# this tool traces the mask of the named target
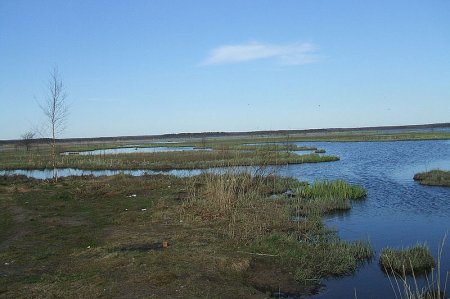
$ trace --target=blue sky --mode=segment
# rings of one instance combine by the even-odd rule
[[[331,1],[327,0],[263,1],[90,1],[86,0],[42,1],[0,0],[0,139],[19,138],[22,133],[45,122],[37,103],[45,98],[45,87],[51,68],[57,64],[67,90],[70,112],[66,130],[60,137],[85,137],[213,131],[235,131],[370,126],[450,122],[450,0],[414,1]]]

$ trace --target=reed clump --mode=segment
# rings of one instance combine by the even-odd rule
[[[380,263],[383,269],[391,270],[399,274],[419,274],[429,272],[436,264],[433,257],[430,252],[428,248],[425,244],[417,244],[417,245],[410,247],[402,249],[388,248],[383,249],[381,253],[380,259]]]
[[[447,289],[450,271],[443,271],[442,266],[442,260],[447,234],[445,234],[437,253],[437,263],[435,264],[430,255],[426,246],[419,244],[414,247],[423,247],[418,251],[424,251],[418,255],[425,255],[427,260],[429,261],[427,267],[428,271],[424,273],[425,280],[418,280],[416,277],[416,270],[412,268],[413,262],[409,260],[406,263],[412,271],[407,273],[407,267],[403,266],[400,273],[397,265],[397,269],[396,271],[390,260],[385,260],[384,270],[387,274],[393,290],[395,298],[406,299],[447,299]]]
[[[276,190],[280,190],[291,180],[273,176],[257,176],[244,172],[229,172],[224,174],[217,174],[207,173],[191,179],[189,190],[189,196],[183,207],[186,214],[192,218],[204,221],[215,220],[224,222],[222,233],[234,240],[242,243],[246,243],[269,234],[274,231],[286,231],[294,229],[295,225],[291,220],[291,211],[289,205],[281,199],[269,200],[268,196]]]

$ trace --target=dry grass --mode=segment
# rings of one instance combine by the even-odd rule
[[[217,220],[224,222],[223,233],[238,242],[248,243],[276,231],[288,231],[296,226],[291,220],[291,210],[284,200],[268,200],[268,196],[274,191],[273,187],[282,185],[285,179],[277,177],[255,176],[244,172],[236,173],[230,172],[222,175],[208,173],[198,177],[191,179],[188,199],[183,206],[186,217],[197,219],[201,221]]]

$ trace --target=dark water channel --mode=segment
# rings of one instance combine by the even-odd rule
[[[346,213],[327,217],[326,222],[328,226],[336,228],[340,237],[347,240],[369,239],[376,251],[374,260],[362,266],[355,275],[337,279],[332,278],[322,281],[324,288],[315,298],[355,298],[355,289],[358,298],[396,298],[389,281],[380,268],[378,262],[381,249],[387,246],[402,247],[414,245],[419,242],[426,242],[435,258],[437,257],[438,246],[446,232],[450,232],[450,188],[423,186],[412,180],[413,176],[416,172],[425,171],[437,168],[450,170],[450,141],[403,141],[399,142],[353,142],[349,143],[319,142],[296,143],[301,146],[313,146],[326,149],[327,154],[340,156],[341,160],[337,162],[294,165],[279,167],[280,175],[291,176],[303,180],[312,181],[316,179],[344,179],[352,183],[359,184],[368,189],[368,197],[364,202],[354,204],[352,210]],[[200,174],[201,170],[176,170],[164,172],[140,170],[120,171],[86,171],[75,169],[59,170],[59,176],[76,175],[109,175],[124,173],[132,175],[155,174],[163,173],[184,176]],[[0,174],[23,174],[39,178],[51,178],[52,170],[45,171],[15,171],[7,172],[0,170]],[[446,271],[450,271],[450,236],[445,245],[441,266],[444,280]]]

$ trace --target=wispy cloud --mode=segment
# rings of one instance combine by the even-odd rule
[[[209,55],[201,64],[204,65],[212,65],[238,63],[261,59],[276,59],[279,63],[291,65],[299,65],[312,63],[318,60],[316,53],[319,47],[311,43],[298,43],[283,45],[266,44],[255,42],[249,42],[251,43],[232,45],[226,45],[218,47],[212,50]]]

